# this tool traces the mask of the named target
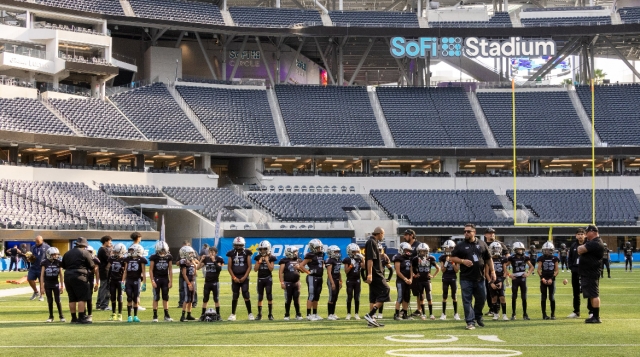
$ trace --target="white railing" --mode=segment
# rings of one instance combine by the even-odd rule
[[[180,95],[175,87],[175,83],[173,82],[166,86],[168,90],[177,103],[196,128],[201,134],[209,144],[215,144],[218,142],[216,140],[209,130],[202,122],[195,112],[191,108],[187,102]]]
[[[281,113],[279,103],[274,88],[269,88],[271,89],[267,89],[267,95],[277,135],[279,139],[281,146],[291,146],[290,139]]]
[[[41,103],[48,109],[66,125],[78,136],[86,136],[86,134],[79,128],[65,115],[57,108],[52,104],[44,93],[40,98]]]

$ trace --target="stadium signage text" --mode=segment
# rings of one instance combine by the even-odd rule
[[[552,56],[556,54],[556,42],[550,39],[524,40],[520,37],[510,37],[509,39],[501,41],[483,38],[471,37],[463,39],[459,37],[446,37],[442,38],[430,37],[422,37],[415,39],[406,39],[402,37],[393,37],[390,42],[390,51],[393,57],[400,58],[407,57],[411,58],[440,57],[459,57],[463,55],[467,57],[485,57],[494,58],[528,56]]]

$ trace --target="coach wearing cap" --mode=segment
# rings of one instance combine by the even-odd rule
[[[594,225],[589,225],[586,229],[586,243],[578,247],[577,251],[579,255],[579,271],[583,296],[591,301],[593,316],[585,320],[586,323],[601,323],[599,315],[600,306],[599,289],[599,280],[602,270],[602,261],[604,254],[604,245],[599,236],[598,228]]]
[[[90,289],[87,277],[89,272],[93,270],[95,266],[90,252],[86,250],[88,243],[85,238],[79,237],[75,242],[75,247],[64,254],[62,258],[61,267],[65,269],[64,276],[64,282],[66,287],[69,300],[69,306],[72,317],[71,323],[90,324],[91,320],[86,318],[85,311],[86,301],[91,300]],[[78,316],[76,314],[76,303],[77,307]]]

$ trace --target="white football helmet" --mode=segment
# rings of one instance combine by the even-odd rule
[[[143,257],[144,255],[144,249],[141,245],[137,244],[134,244],[129,247],[131,257]]]
[[[268,241],[264,240],[260,242],[258,246],[258,252],[260,256],[267,256],[271,254],[271,243]]]
[[[312,239],[309,243],[309,252],[314,253],[321,253],[323,250],[323,246],[322,242],[318,239]]]
[[[429,246],[425,243],[420,243],[417,248],[418,255],[422,257],[425,257],[429,255],[429,250],[430,252]]]
[[[446,241],[445,241],[442,247],[443,250],[445,255],[450,255],[456,245],[454,241],[452,240],[448,240]]]
[[[46,254],[46,258],[51,261],[54,261],[59,259],[59,252],[58,248],[54,247],[49,247],[51,248],[48,248],[45,254]]]
[[[239,237],[234,238],[233,243],[233,248],[237,250],[241,250],[245,249],[245,247],[246,243],[244,238],[239,236]]]
[[[347,255],[352,258],[356,257],[358,253],[359,255],[360,253],[360,247],[355,243],[351,243],[347,246],[346,251],[347,249]]]
[[[378,243],[378,249],[380,253],[384,253],[384,247],[382,243]]]
[[[111,253],[111,257],[115,259],[123,258],[126,253],[127,253],[127,249],[125,245],[121,243],[117,243],[113,248]]]
[[[523,255],[525,251],[525,247],[523,243],[519,242],[515,242],[513,245],[513,249],[515,253],[519,255]]]
[[[294,246],[287,246],[285,249],[284,253],[286,258],[293,259],[297,259],[298,257],[298,248]]]
[[[163,257],[169,254],[169,248],[168,244],[164,241],[157,241],[155,245],[155,253],[160,256]]]
[[[406,242],[402,242],[400,245],[400,249],[398,250],[402,253],[400,254],[411,256],[413,252],[413,250],[410,244]]]
[[[90,245],[89,244],[86,248],[86,252],[87,251],[91,254],[92,258],[93,256],[94,258],[96,253],[94,248]]]
[[[553,255],[555,248],[552,242],[548,241],[544,243],[541,249],[543,254],[546,255]]]
[[[195,259],[195,252],[193,248],[189,246],[183,246],[180,250],[179,252],[181,260],[182,259],[187,260],[191,260]]]
[[[328,247],[328,253],[329,257],[338,260],[340,260],[341,256],[341,252],[340,248],[336,245],[332,245]]]
[[[489,249],[492,256],[501,256],[502,254],[502,245],[499,243],[501,242],[494,242],[490,244]]]

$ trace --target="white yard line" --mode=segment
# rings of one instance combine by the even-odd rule
[[[317,348],[331,347],[402,347],[402,344],[155,344],[153,345],[36,345],[38,346],[30,345],[29,348],[56,348],[60,349],[69,348],[124,348],[128,349],[135,348],[148,348],[187,347],[295,347],[319,347]],[[482,347],[491,346],[500,348],[507,347],[601,347],[640,347],[640,344],[499,344],[499,345],[487,343],[488,344],[464,344],[452,346],[453,347]],[[25,349],[24,345],[0,345],[2,349],[16,348]]]

